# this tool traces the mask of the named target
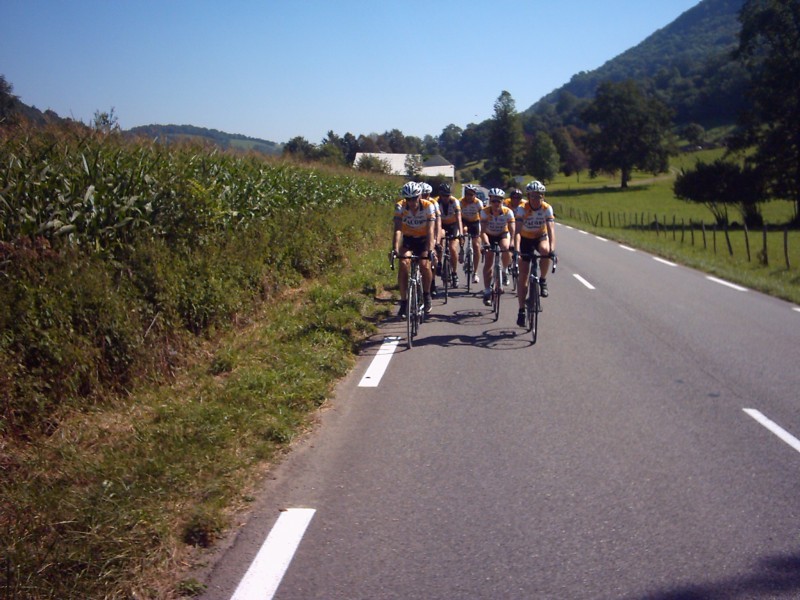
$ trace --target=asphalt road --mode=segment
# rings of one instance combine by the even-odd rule
[[[550,278],[536,346],[515,323],[516,301],[507,294],[498,323],[476,297],[460,291],[445,305],[438,299],[412,351],[401,342],[376,387],[358,386],[386,336],[404,336],[405,325],[393,319],[365,348],[357,368],[341,384],[317,427],[274,472],[248,520],[221,550],[208,574],[205,600],[230,599],[284,509],[309,508],[314,511],[274,597],[280,599],[452,599],[456,598],[657,599],[799,598],[800,586],[800,443],[792,436],[800,436],[800,313],[791,304],[709,279],[706,275],[559,225],[559,267]],[[261,584],[249,592],[241,588],[237,600],[270,597]]]

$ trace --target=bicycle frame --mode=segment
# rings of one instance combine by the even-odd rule
[[[430,258],[416,255],[404,256],[399,256],[391,253],[391,267],[394,271],[394,262],[395,258],[402,260],[410,260],[411,264],[408,272],[406,321],[407,329],[407,346],[409,349],[413,348],[413,340],[418,334],[420,326],[424,319],[423,286],[422,281],[422,277],[419,266],[420,261],[425,260],[430,260]]]
[[[491,297],[492,303],[492,309],[495,315],[494,320],[498,321],[500,312],[500,298],[504,291],[502,285],[502,267],[501,254],[506,253],[514,252],[510,249],[504,250],[500,248],[499,244],[496,242],[486,251],[495,254],[492,267]]]
[[[526,323],[528,331],[532,333],[532,343],[536,344],[538,336],[538,323],[539,315],[542,311],[540,288],[539,261],[543,258],[553,258],[552,273],[556,272],[557,258],[554,254],[542,255],[537,252],[532,253],[519,256],[530,259],[530,272],[528,278],[528,286],[527,295],[525,303],[526,309]]]
[[[464,245],[464,250],[463,269],[466,279],[466,285],[467,293],[469,293],[473,274],[473,265],[474,257],[472,243],[472,236],[466,235],[462,237],[462,242]]]

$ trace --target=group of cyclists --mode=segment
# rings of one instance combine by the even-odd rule
[[[460,199],[453,196],[447,182],[438,185],[436,197],[432,197],[433,189],[428,183],[408,182],[403,186],[400,199],[395,206],[392,253],[401,259],[398,280],[400,291],[399,317],[405,318],[407,309],[407,282],[411,256],[421,256],[420,271],[422,276],[424,313],[430,314],[432,296],[436,294],[435,276],[437,264],[441,264],[443,244],[449,244],[450,256],[463,261],[460,244],[473,244],[472,283],[479,283],[478,266],[483,256],[483,304],[491,305],[491,275],[496,253],[487,251],[496,243],[503,252],[498,254],[502,263],[502,285],[507,287],[512,256],[518,257],[519,273],[517,293],[519,307],[517,325],[524,328],[526,316],[525,309],[531,256],[535,249],[541,256],[540,294],[543,298],[549,295],[546,278],[555,251],[554,216],[552,206],[544,200],[546,188],[540,181],[535,180],[526,185],[526,200],[521,189],[511,189],[508,199],[502,188],[491,188],[488,193],[488,202],[484,205],[477,193],[478,188],[470,183],[464,187],[464,196]],[[458,276],[454,268],[452,286],[458,286]]]

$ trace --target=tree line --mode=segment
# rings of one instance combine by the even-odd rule
[[[285,145],[283,153],[304,159],[351,164],[357,152],[385,152],[429,155],[440,154],[456,165],[461,181],[478,181],[487,186],[513,186],[515,175],[532,175],[543,181],[552,180],[559,172],[569,176],[588,170],[591,176],[601,172],[619,175],[621,188],[626,188],[634,169],[656,174],[667,172],[669,155],[679,152],[678,136],[693,146],[703,142],[704,128],[695,122],[674,127],[676,110],[645,84],[631,79],[600,83],[592,100],[581,99],[563,90],[555,106],[556,117],[544,118],[538,113],[518,114],[511,94],[503,90],[495,102],[493,117],[479,124],[471,124],[463,129],[451,123],[437,136],[405,136],[398,129],[368,136],[336,135],[333,131],[317,146],[298,136]],[[735,62],[737,86],[742,89],[735,132],[726,140],[726,156],[711,165],[702,164],[679,175],[674,188],[677,198],[707,204],[719,222],[727,222],[727,206],[737,205],[747,225],[760,225],[759,203],[777,197],[795,202],[794,224],[800,223],[800,94],[800,0],[746,0],[739,13],[740,28],[738,43],[730,56]],[[746,74],[746,85],[741,84],[741,73]],[[379,160],[369,168],[381,168]]]

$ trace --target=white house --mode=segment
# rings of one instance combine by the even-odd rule
[[[406,167],[406,159],[412,155],[407,154],[389,153],[364,153],[360,152],[356,154],[353,165],[355,167],[363,156],[374,157],[387,163],[392,174],[405,176],[407,174]],[[443,176],[453,180],[455,176],[455,167],[440,155],[435,155],[422,163],[421,176]]]

